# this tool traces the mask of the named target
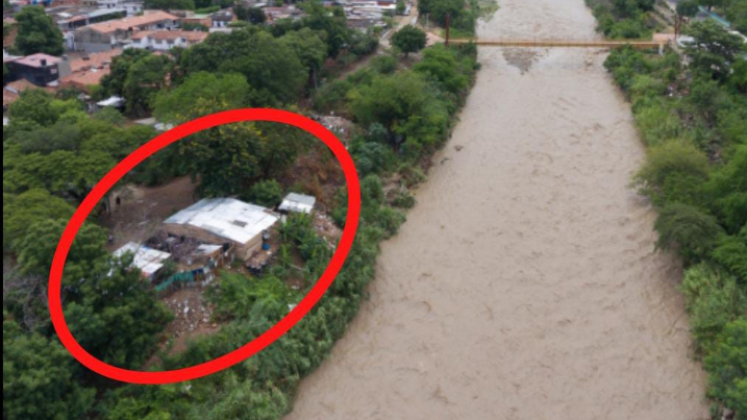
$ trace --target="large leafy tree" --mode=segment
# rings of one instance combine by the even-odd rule
[[[64,52],[63,43],[63,37],[61,32],[52,19],[41,6],[31,6],[29,7],[24,7],[16,17],[18,24],[18,34],[16,40],[16,46],[23,54],[28,55],[38,53],[43,53],[57,56],[61,56]]]
[[[396,144],[407,142],[415,149],[428,145],[435,145],[441,140],[449,125],[449,114],[444,104],[433,91],[424,76],[409,72],[386,76],[376,77],[370,85],[365,85],[350,93],[350,109],[357,122],[365,126],[377,123],[382,124],[392,135],[389,139]]]
[[[411,25],[407,25],[392,36],[392,44],[407,56],[411,53],[415,53],[425,48],[427,40],[425,32]]]
[[[101,85],[101,96],[124,96],[124,87],[131,68],[133,64],[151,55],[150,51],[144,50],[131,48],[133,49],[126,49],[121,55],[114,58],[110,67],[111,69],[110,73],[102,78]]]
[[[270,106],[295,102],[300,96],[308,78],[308,73],[304,64],[293,49],[284,42],[265,32],[253,33],[249,30],[242,30],[227,34],[213,34],[207,41],[184,52],[181,62],[182,68],[187,75],[202,71],[226,73],[235,73],[243,75],[251,87],[252,106]]]
[[[25,239],[28,229],[35,223],[42,221],[68,218],[72,216],[74,208],[64,200],[50,195],[46,190],[38,189],[28,191],[17,196],[4,195],[3,212],[3,240],[5,249],[20,250],[20,243]]]
[[[747,34],[747,0],[732,0],[727,9],[727,17],[731,22],[735,29],[743,33],[743,34]]]
[[[717,247],[723,231],[716,218],[704,213],[695,207],[673,202],[662,209],[659,219],[655,222],[655,229],[660,235],[657,246],[661,249],[674,251],[687,262],[696,262],[708,257],[713,250]]]
[[[4,315],[3,332],[3,419],[33,419],[56,420],[79,419],[85,418],[94,401],[95,390],[81,387],[77,384],[75,368],[76,363],[65,349],[54,340],[49,340],[35,333],[27,334],[21,331],[15,322]]]
[[[687,47],[687,52],[692,60],[692,66],[695,70],[719,80],[725,80],[731,73],[732,66],[740,54],[744,53],[744,41],[737,35],[731,34],[719,24],[712,20],[708,20],[701,22],[696,22],[690,25],[687,32],[694,38],[694,42]]]
[[[304,28],[298,31],[292,31],[283,36],[280,40],[283,42],[295,52],[305,66],[313,84],[317,85],[317,76],[322,67],[327,56],[327,46],[322,37],[323,33],[316,32],[308,28]]]
[[[159,120],[176,123],[181,123],[217,112],[240,108],[249,105],[250,88],[245,78],[239,74],[213,74],[205,72],[199,72],[191,75],[178,87],[169,91],[162,91],[158,96],[155,102],[154,114]]]
[[[160,91],[166,87],[167,81],[167,77],[173,66],[173,62],[168,56],[154,55],[150,55],[135,62],[130,68],[126,79],[123,86],[123,94],[126,101],[126,109],[128,114],[132,116],[145,116],[152,108],[155,97]]]

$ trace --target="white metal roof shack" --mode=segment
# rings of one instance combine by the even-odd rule
[[[144,276],[150,278],[164,267],[164,262],[171,258],[171,254],[157,250],[132,242],[131,242],[114,252],[115,257],[120,258],[129,253],[133,254],[134,257],[132,266],[140,269]]]
[[[199,228],[225,239],[244,245],[273,226],[279,220],[269,210],[263,207],[229,198],[220,199],[205,199],[179,212],[165,221],[166,224],[187,225]]]
[[[316,197],[293,193],[289,193],[284,199],[279,208],[280,211],[287,212],[291,212],[309,214],[312,212],[316,203]]]

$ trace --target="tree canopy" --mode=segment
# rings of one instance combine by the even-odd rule
[[[15,46],[25,55],[29,55],[37,53],[43,53],[55,56],[60,56],[64,53],[63,42],[63,37],[62,33],[52,19],[41,6],[30,6],[24,8],[17,14],[15,18],[18,23],[18,32]]]
[[[392,36],[392,44],[395,46],[407,56],[411,53],[415,53],[425,48],[427,39],[425,32],[411,25],[407,25]]]

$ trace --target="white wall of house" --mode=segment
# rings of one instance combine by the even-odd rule
[[[133,40],[129,47],[129,48],[144,49],[148,49],[154,51],[168,51],[176,47],[186,48],[191,45],[183,38],[178,38],[172,41],[166,40],[159,40],[149,37],[145,37],[138,40]]]

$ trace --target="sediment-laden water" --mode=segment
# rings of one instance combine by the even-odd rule
[[[384,244],[377,277],[370,289],[371,297],[325,364],[302,384],[296,408],[288,420],[447,420],[706,420],[708,412],[704,396],[704,374],[692,354],[687,318],[676,285],[681,273],[677,261],[654,251],[653,211],[628,185],[644,156],[628,104],[612,84],[602,65],[604,51],[555,49],[517,50],[486,48],[479,51],[482,70],[451,142],[439,157],[427,183],[417,194],[419,202],[398,237]],[[481,38],[594,39],[595,22],[582,0],[500,0],[501,10],[478,29]]]

